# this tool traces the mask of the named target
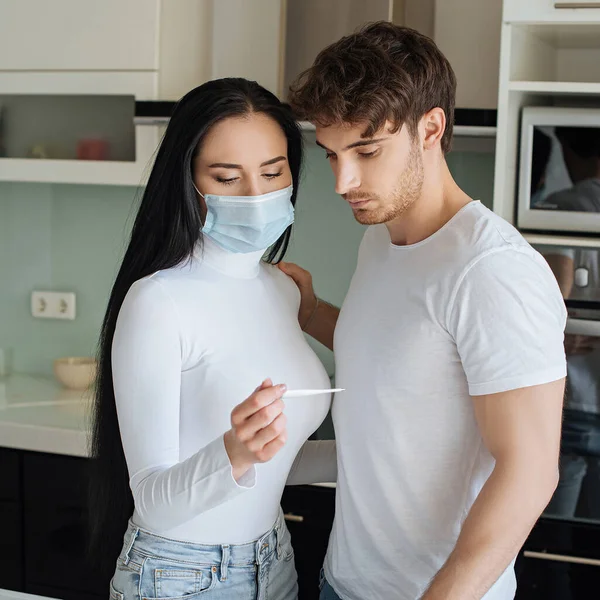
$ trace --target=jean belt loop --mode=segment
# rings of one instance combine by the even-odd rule
[[[281,548],[280,540],[281,536],[280,531],[281,526],[279,523],[275,526],[274,531],[276,539],[276,554],[277,560],[280,560],[282,555]]]
[[[220,581],[226,581],[227,577],[227,571],[230,558],[230,545],[222,545],[221,549],[222,549],[221,568],[220,570],[221,574]]]
[[[125,549],[124,558],[124,565],[128,565],[130,561],[130,557],[129,554],[132,549],[140,530],[137,527],[132,530],[129,541]]]
[[[264,555],[264,551],[266,543],[267,538],[265,535],[256,542],[255,554],[256,552],[256,564],[260,566],[263,564]]]

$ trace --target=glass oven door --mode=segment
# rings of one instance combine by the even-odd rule
[[[562,432],[558,486],[551,500],[526,542],[517,562],[518,587],[517,600],[586,600],[600,595],[600,292],[599,249],[546,246],[538,246],[556,276],[569,313],[565,336],[565,348],[567,359],[567,379]]]

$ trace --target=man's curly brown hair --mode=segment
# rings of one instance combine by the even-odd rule
[[[424,114],[436,107],[443,109],[447,121],[441,144],[444,154],[450,150],[453,129],[456,85],[456,77],[449,62],[431,39],[415,30],[383,21],[369,24],[322,50],[311,67],[302,73],[290,88],[290,103],[298,118],[310,121],[324,127],[335,124],[347,123],[352,125],[367,124],[362,137],[370,137],[384,125],[387,120],[393,123],[392,132],[398,131],[405,123],[412,138],[417,134],[417,126]]]

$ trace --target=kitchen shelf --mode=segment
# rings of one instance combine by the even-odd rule
[[[550,94],[600,94],[600,83],[594,82],[578,82],[556,81],[510,81],[508,90],[513,91]]]
[[[0,181],[10,181],[109,185],[139,186],[144,184],[151,167],[152,154],[159,141],[160,131],[158,127],[138,124],[135,128],[135,160],[131,161],[76,160],[62,159],[14,158],[0,158]]]
[[[547,234],[528,233],[522,232],[523,237],[531,244],[542,245],[571,246],[578,247],[600,247],[600,237],[574,236],[568,236],[560,234],[551,235]]]
[[[480,126],[454,125],[454,135],[458,136],[473,137],[495,137],[497,131],[496,127],[490,126]],[[301,121],[300,126],[303,131],[313,132],[315,131],[315,127],[311,122]]]
[[[22,73],[0,72],[0,181],[10,181],[138,186],[144,184],[162,133],[161,125],[134,122],[136,117],[143,114],[145,104],[156,95],[157,73],[91,72],[72,72]]]
[[[453,131],[454,135],[458,136],[473,137],[495,137],[497,132],[497,127],[475,126],[455,125]]]

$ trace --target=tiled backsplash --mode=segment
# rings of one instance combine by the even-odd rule
[[[35,184],[1,182],[0,190],[0,347],[13,347],[15,371],[51,374],[53,360],[59,356],[94,355],[99,330],[114,276],[135,214],[136,197],[142,190],[130,187]],[[287,259],[298,263],[312,272],[317,291],[326,300],[338,304],[342,301],[350,281],[363,228],[355,222],[348,207],[333,191],[333,177],[323,152],[308,141],[303,184],[298,202],[294,237]],[[453,153],[448,158],[451,170],[463,189],[489,206],[492,198],[494,161],[492,153]],[[34,320],[30,312],[30,293],[34,290],[74,291],[77,295],[77,318],[73,321]],[[333,372],[333,360],[330,352],[314,343],[329,372]]]

